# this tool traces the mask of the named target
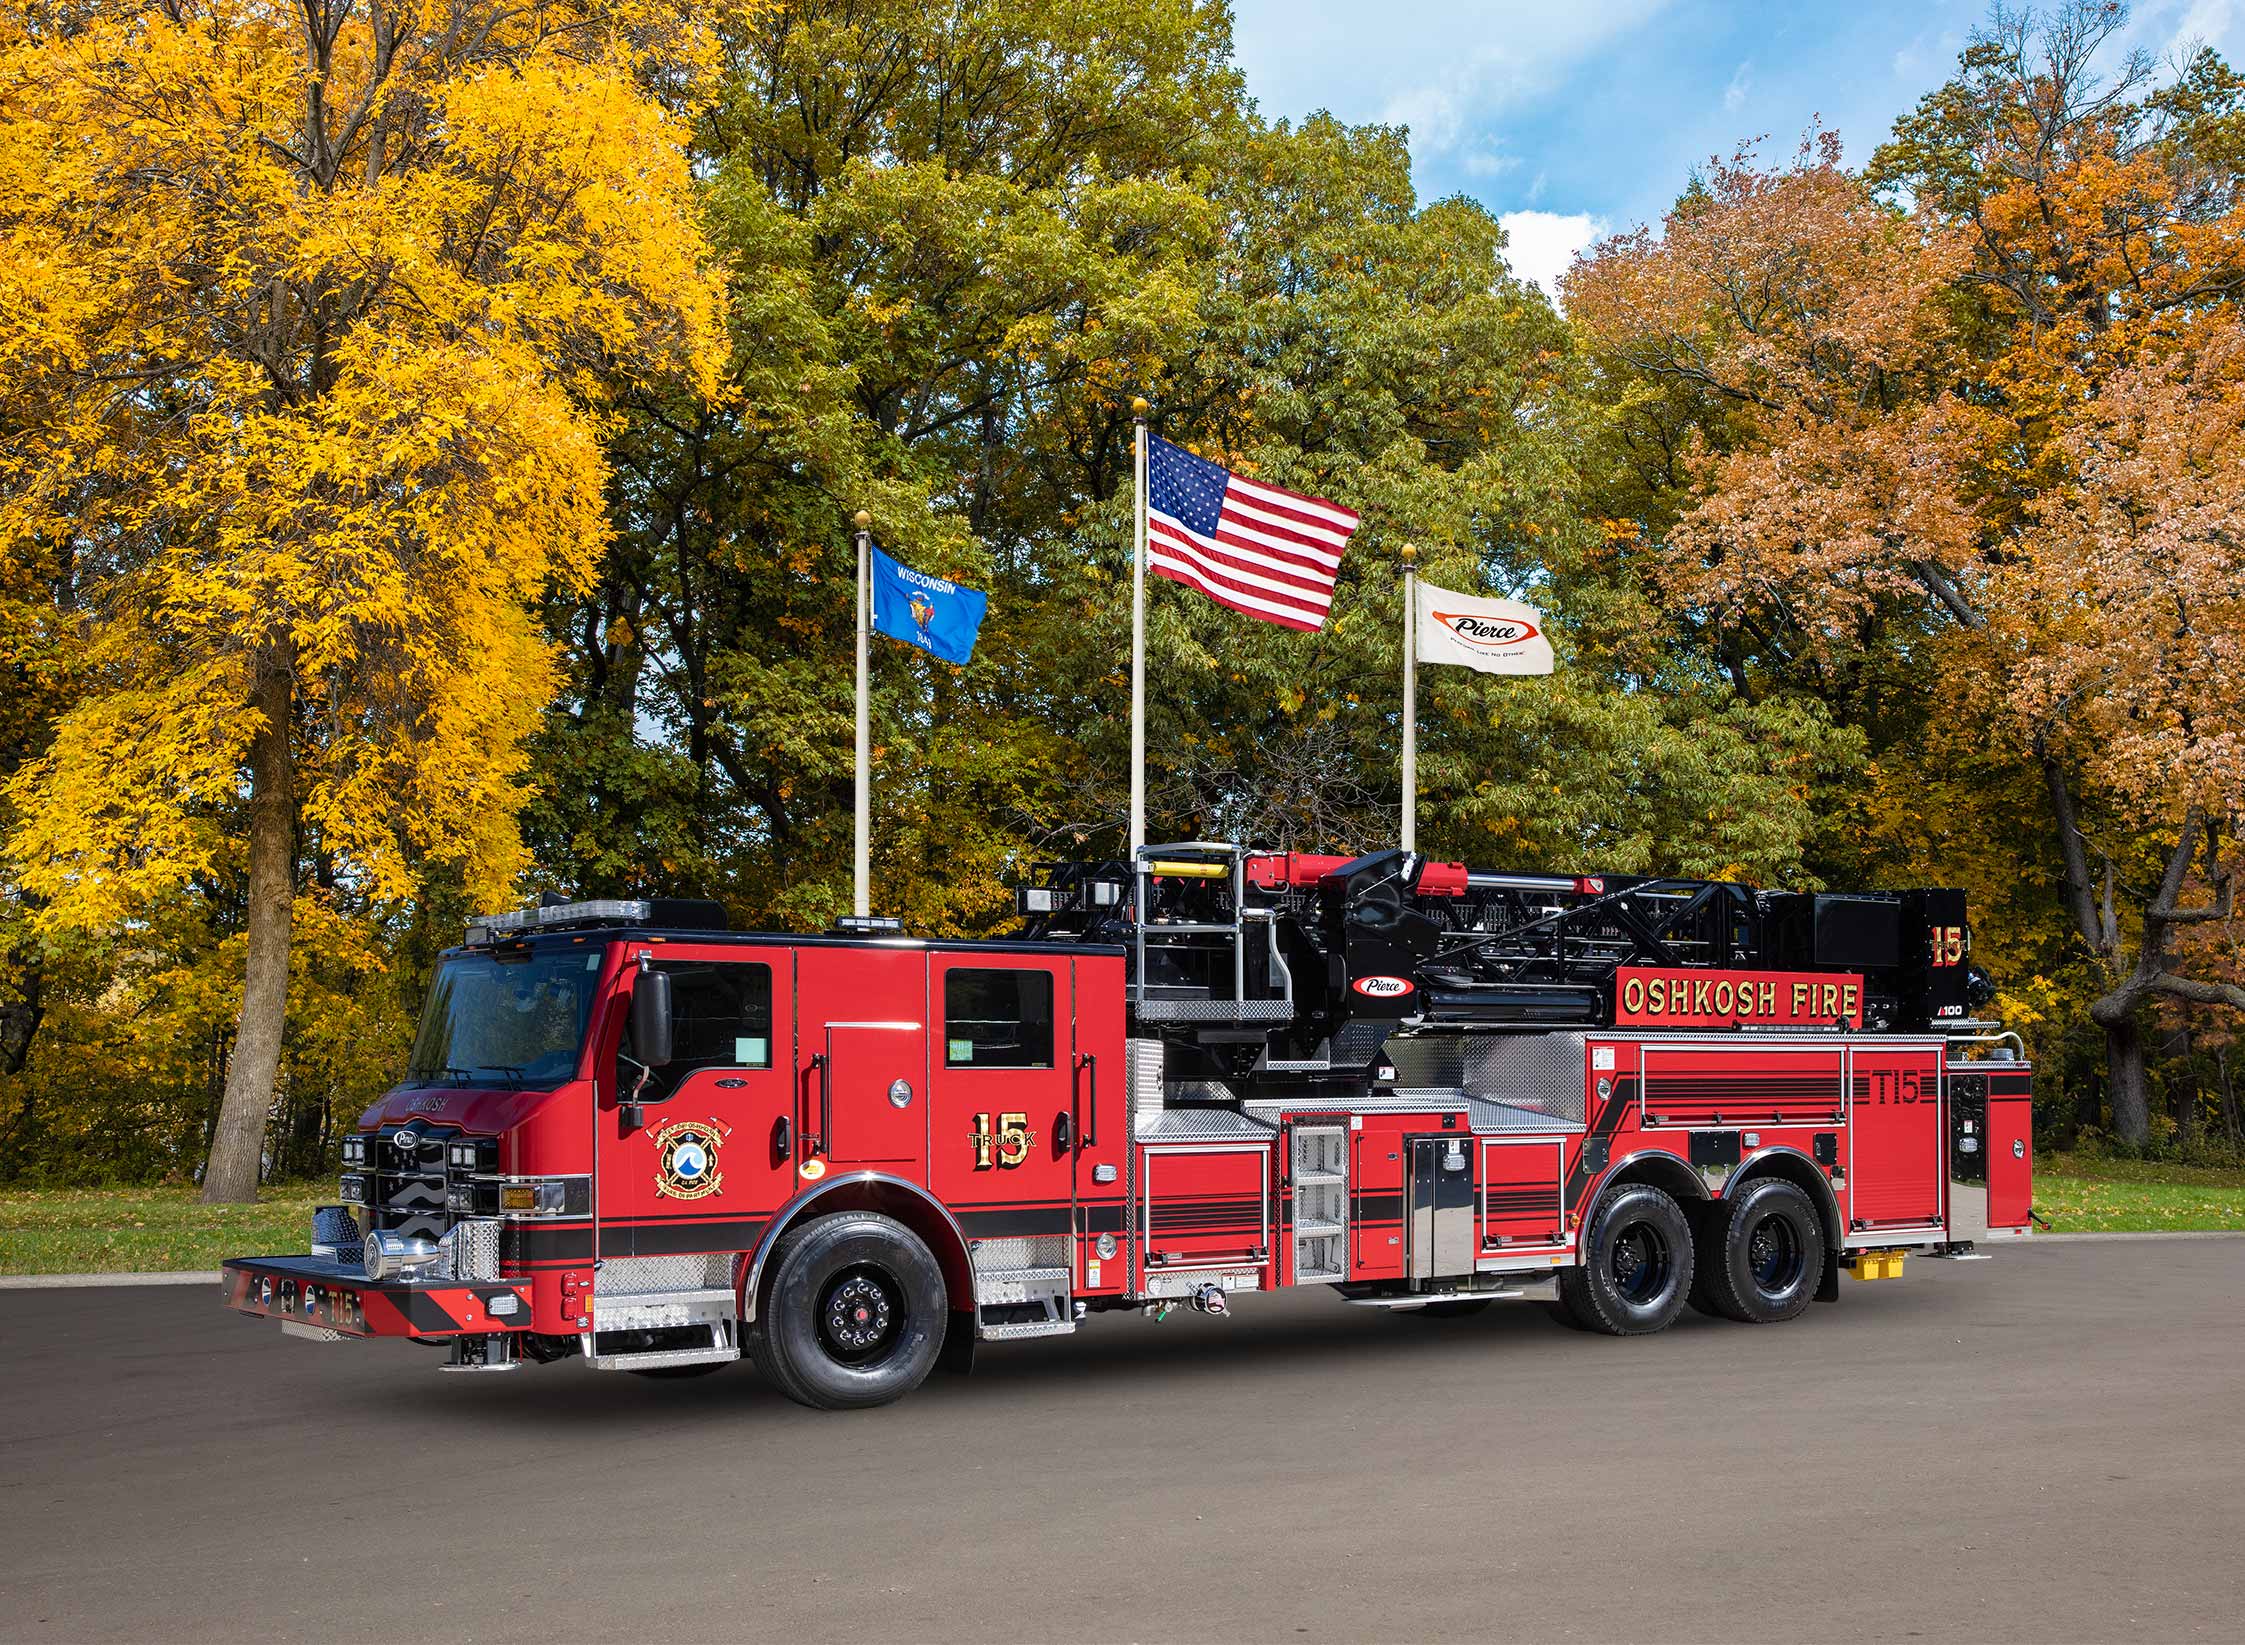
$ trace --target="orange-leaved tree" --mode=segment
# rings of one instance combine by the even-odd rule
[[[1924,712],[1939,720],[1969,713],[2001,765],[2036,772],[2067,923],[2094,977],[2116,1127],[2132,1142],[2146,1136],[2145,1056],[2138,1011],[2151,998],[2236,1004],[2225,980],[2191,972],[2179,934],[2226,919],[2224,846],[2243,826],[2230,658],[2245,638],[2230,571],[2229,497],[2239,486],[2227,338],[2245,282],[2240,81],[2208,53],[2163,83],[2139,60],[2101,76],[2096,55],[2125,14],[2100,0],[2074,0],[2044,18],[2000,13],[1962,57],[1959,74],[1905,119],[1867,176],[1847,172],[1831,147],[1780,169],[1718,165],[1678,206],[1662,239],[1626,239],[1575,270],[1568,310],[1611,373],[1643,383],[1674,429],[1670,521],[1655,522],[1663,584],[1733,671],[1840,656],[1891,699],[1896,679],[1939,680]]]
[[[711,389],[723,351],[718,282],[699,232],[682,122],[710,51],[696,27],[656,0],[305,0],[89,0],[12,12],[0,46],[0,534],[11,557],[60,564],[68,597],[52,613],[78,655],[77,696],[11,784],[10,875],[48,934],[125,931],[151,905],[247,871],[247,953],[238,1029],[203,1185],[206,1200],[253,1195],[285,1025],[293,907],[303,862],[374,903],[402,897],[434,866],[496,896],[516,874],[524,739],[554,684],[554,665],[526,610],[548,582],[585,577],[605,539],[600,409],[618,384],[668,378]]]

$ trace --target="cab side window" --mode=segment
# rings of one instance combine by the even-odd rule
[[[952,1067],[1001,1068],[1053,1068],[1054,991],[1052,974],[1044,970],[957,968],[945,973],[945,1065]]]
[[[772,977],[769,965],[757,963],[663,960],[652,967],[671,978],[674,1053],[669,1064],[654,1071],[645,1090],[650,1097],[668,1094],[698,1069],[758,1069],[772,1066]],[[627,1096],[639,1078],[637,1062],[625,1060],[618,1070],[618,1090]],[[634,1057],[628,1024],[620,1051],[624,1060]]]

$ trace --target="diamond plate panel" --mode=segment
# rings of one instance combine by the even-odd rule
[[[1217,1023],[1278,1022],[1290,1020],[1295,1013],[1291,1002],[1283,1000],[1250,999],[1246,1000],[1143,1000],[1134,1007],[1137,1017],[1146,1022],[1194,1022]]]
[[[1569,1125],[1582,1125],[1585,1115],[1585,1038],[1579,1034],[1429,1034],[1397,1037],[1389,1040],[1386,1053],[1398,1070],[1397,1087],[1426,1092],[1438,1091],[1529,1111]]]
[[[973,1265],[978,1273],[1050,1268],[1068,1271],[1071,1266],[1071,1236],[1064,1234],[991,1237],[976,1242],[972,1254]]]
[[[1476,1133],[1548,1133],[1555,1130],[1580,1128],[1581,1119],[1565,1120],[1540,1110],[1468,1097],[1467,1105],[1471,1127]]]
[[[1393,1037],[1395,1025],[1390,1022],[1371,1020],[1353,1020],[1344,1024],[1331,1043],[1331,1062],[1353,1067],[1368,1065],[1381,1051],[1382,1043]]]
[[[1236,1092],[1228,1085],[1220,1081],[1199,1079],[1187,1079],[1166,1082],[1164,1106],[1175,1104],[1214,1104],[1231,1105],[1239,1100]]]
[[[438,1242],[442,1258],[439,1266],[450,1278],[473,1281],[495,1281],[499,1275],[500,1249],[500,1224],[494,1219],[471,1219],[457,1222]]]
[[[1140,1116],[1134,1131],[1138,1142],[1215,1141],[1248,1141],[1267,1142],[1274,1134],[1274,1128],[1229,1109],[1168,1109],[1156,1114]]]
[[[347,1266],[363,1262],[363,1237],[355,1216],[349,1208],[339,1205],[318,1206],[314,1213],[311,1240],[313,1255],[325,1255]]]
[[[1164,1043],[1158,1039],[1130,1038],[1125,1043],[1126,1085],[1133,1114],[1160,1110],[1163,1103]]]
[[[724,1253],[604,1259],[594,1278],[596,1296],[635,1296],[730,1287],[732,1279],[732,1256]]]

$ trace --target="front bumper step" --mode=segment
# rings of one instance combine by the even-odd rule
[[[222,1266],[222,1288],[227,1305],[245,1314],[355,1338],[386,1337],[444,1338],[491,1335],[525,1330],[530,1322],[530,1281],[368,1280],[362,1268],[324,1256],[286,1255],[228,1259]]]

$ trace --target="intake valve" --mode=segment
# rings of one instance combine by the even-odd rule
[[[1229,1313],[1225,1292],[1219,1285],[1207,1284],[1199,1288],[1194,1297],[1194,1305],[1197,1310],[1215,1317],[1228,1317]]]

